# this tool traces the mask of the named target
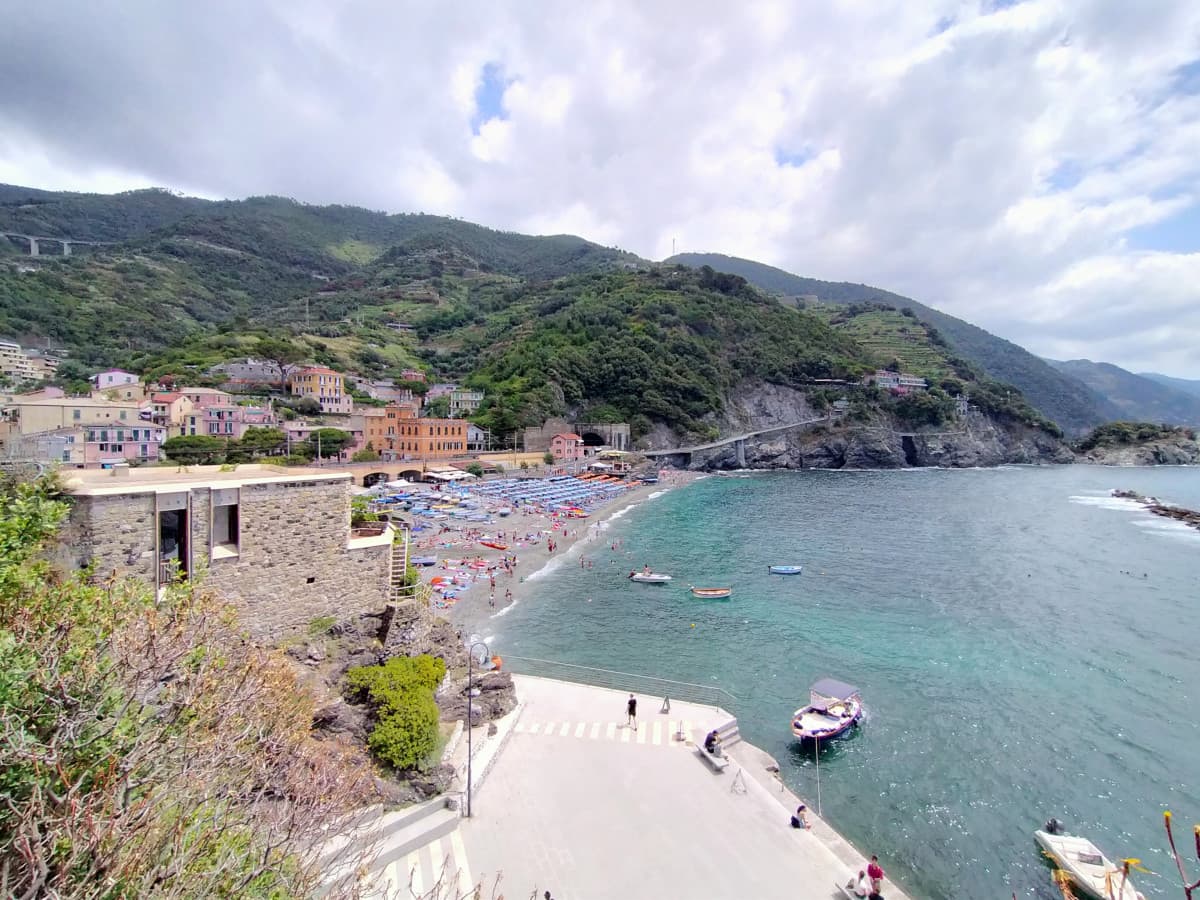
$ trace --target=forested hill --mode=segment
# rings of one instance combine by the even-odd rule
[[[696,267],[707,265],[717,270],[738,275],[762,289],[789,298],[815,296],[823,303],[839,304],[876,303],[898,309],[911,308],[921,321],[937,329],[961,355],[980,366],[991,378],[1017,386],[1030,403],[1069,432],[1080,433],[1100,423],[1122,417],[1120,409],[1075,378],[1057,371],[1041,359],[1018,346],[966,322],[905,297],[867,285],[844,282],[829,282],[803,277],[757,262],[719,254],[685,253],[673,257],[668,261]]]
[[[1054,367],[1082,381],[1094,390],[1106,397],[1120,409],[1123,420],[1200,427],[1200,397],[1149,377],[1140,376],[1108,363],[1099,363],[1084,359],[1065,361],[1047,361]]]

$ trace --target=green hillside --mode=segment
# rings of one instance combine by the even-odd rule
[[[1094,425],[1120,417],[1119,409],[1078,380],[1058,371],[1022,348],[968,323],[910,299],[870,286],[845,282],[829,282],[797,276],[780,269],[748,260],[716,254],[689,253],[676,255],[667,261],[692,266],[709,265],[715,269],[739,275],[760,288],[787,298],[816,297],[820,302],[834,304],[873,303],[897,309],[911,308],[926,326],[932,326],[949,344],[957,354],[976,364],[990,377],[1017,387],[1036,408],[1070,432],[1081,433]]]
[[[1136,375],[1112,364],[1081,359],[1061,362],[1047,361],[1055,368],[1078,379],[1106,398],[1120,409],[1124,420],[1193,426],[1200,426],[1200,397],[1152,379]]]
[[[1200,397],[1200,380],[1186,379],[1163,375],[1158,373],[1143,372],[1137,374],[1141,377],[1146,378],[1196,397]]]

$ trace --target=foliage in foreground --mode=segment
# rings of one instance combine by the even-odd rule
[[[347,691],[369,701],[378,720],[368,739],[368,745],[377,758],[399,770],[418,768],[427,765],[438,746],[438,709],[434,700],[434,691],[445,675],[445,662],[441,659],[426,655],[412,658],[395,656],[382,665],[358,667],[350,670],[346,677]]]
[[[280,655],[243,640],[231,628],[229,608],[204,590],[180,588],[156,603],[151,591],[129,580],[90,584],[80,575],[56,574],[42,557],[67,511],[46,482],[8,487],[0,496],[0,897],[281,897],[310,895],[321,877],[309,853],[326,838],[323,828],[363,800],[370,786],[368,772],[352,763],[340,746],[312,739],[312,702]]]

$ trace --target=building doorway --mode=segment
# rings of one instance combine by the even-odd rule
[[[159,585],[186,579],[188,572],[188,514],[186,508],[182,509],[159,511]]]

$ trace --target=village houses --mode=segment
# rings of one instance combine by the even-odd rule
[[[549,451],[556,461],[567,461],[583,459],[585,454],[583,439],[576,433],[558,433],[551,438]]]
[[[341,414],[350,414],[353,410],[353,400],[344,387],[344,377],[339,373],[329,368],[318,366],[310,366],[295,370],[288,377],[289,392],[295,397],[307,397],[315,400],[320,404],[322,413]]]

